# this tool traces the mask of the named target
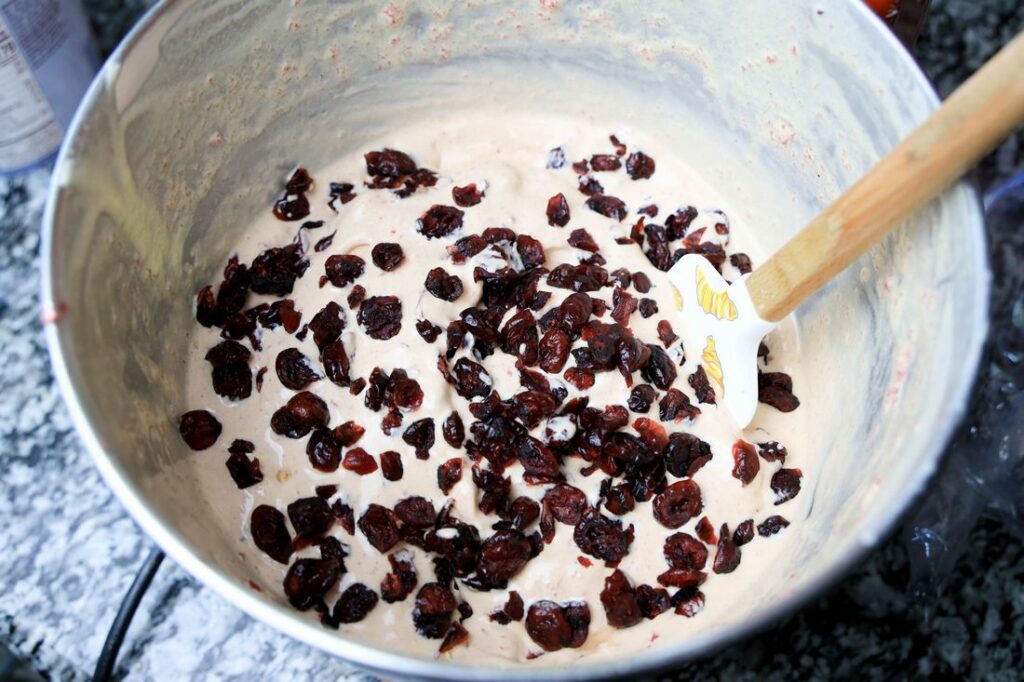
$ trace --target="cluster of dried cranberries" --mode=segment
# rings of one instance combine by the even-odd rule
[[[271,430],[284,438],[306,438],[306,453],[313,469],[401,480],[404,472],[398,439],[420,460],[430,460],[439,427],[446,445],[466,455],[438,463],[437,486],[444,497],[463,479],[471,480],[480,512],[494,519],[487,530],[458,519],[450,499],[438,510],[426,496],[406,497],[391,507],[372,503],[358,515],[334,485],[321,486],[281,511],[264,503],[252,511],[249,530],[258,549],[289,568],[283,588],[293,607],[316,610],[329,628],[362,620],[379,604],[412,600],[411,619],[421,636],[442,640],[441,652],[467,642],[471,607],[459,597],[460,585],[480,591],[501,590],[567,526],[585,567],[598,560],[610,568],[600,598],[609,625],[624,629],[671,609],[689,618],[702,610],[709,554],[713,573],[729,573],[739,566],[741,547],[755,537],[754,519],[715,531],[694,476],[713,456],[710,445],[692,434],[665,428],[697,420],[702,411],[676,385],[684,354],[668,319],[657,322],[657,339],[640,339],[630,325],[635,313],[646,319],[659,313],[647,274],[609,267],[595,238],[584,228],[571,230],[566,242],[584,255],[575,263],[549,264],[541,241],[503,226],[463,235],[464,210],[481,203],[486,193],[471,184],[451,189],[457,207],[436,203],[420,216],[415,228],[425,239],[450,239],[447,249],[452,265],[472,264],[472,279],[482,287],[479,301],[448,321],[417,320],[416,331],[430,345],[444,336],[436,367],[472,416],[467,426],[457,410],[441,421],[414,415],[424,402],[423,388],[403,369],[374,368],[368,377],[354,377],[343,337],[349,315],[332,300],[305,325],[289,294],[311,264],[300,240],[259,254],[248,267],[232,257],[217,288],[206,286],[197,294],[196,315],[200,325],[220,328],[222,340],[207,352],[214,391],[226,400],[244,400],[261,387],[266,366],[253,374],[251,362],[264,330],[280,328],[300,342],[310,334],[320,356],[312,358],[293,346],[278,353],[272,367],[282,386],[294,393],[271,417]],[[644,222],[659,215],[656,205],[646,205],[625,243],[638,243],[656,267],[666,271],[682,253],[701,253],[719,268],[725,261],[726,219],[712,228],[719,239],[705,239],[704,229],[688,232],[697,210],[687,207],[668,216],[663,226]],[[537,601],[527,607],[513,590],[506,605],[489,618],[503,625],[522,620],[529,635],[545,652],[583,645],[592,616],[586,602]],[[386,342],[402,330],[402,301],[394,295],[370,295],[357,283],[368,267],[358,255],[327,256],[320,284],[349,289],[346,300],[361,330],[372,339]],[[624,201],[605,193],[597,174],[623,170],[635,181],[655,173],[655,160],[611,137],[615,154],[597,154],[571,165],[589,209],[620,222],[628,213]],[[329,405],[309,388],[325,379],[361,397],[368,409],[381,415],[380,431],[396,440],[396,449],[373,455],[357,445],[368,426],[349,421],[332,427]],[[643,513],[674,532],[664,540],[665,568],[654,585],[634,585],[618,567],[637,534],[629,515]],[[369,190],[390,190],[401,198],[436,184],[438,176],[401,151],[385,149],[365,154]],[[325,599],[346,572],[347,547],[332,534],[336,525],[352,536],[359,532],[392,566],[377,590],[356,581],[329,607]],[[786,449],[777,442],[735,442],[733,476],[746,486],[759,474],[759,460],[785,463]],[[233,440],[226,465],[239,489],[261,483],[264,475],[252,441]],[[213,447],[223,428],[211,412],[197,409],[181,415],[181,437],[195,451]],[[273,209],[278,219],[290,221],[308,216],[312,177],[299,168]],[[799,406],[788,375],[767,371],[760,375],[760,400],[786,412]],[[422,290],[440,301],[455,302],[464,294],[464,280],[440,266],[429,271]],[[499,352],[514,359],[521,390],[505,397],[496,392],[485,361]],[[591,405],[586,392],[606,372],[618,373],[630,393],[626,404]],[[777,505],[792,499],[800,490],[801,470],[780,468],[770,478]],[[381,242],[370,250],[374,267],[389,273],[400,268],[405,256],[399,243]],[[582,462],[582,476],[601,476],[599,497],[593,500],[566,479],[566,460]],[[548,225],[562,229],[572,219],[565,195],[557,194],[546,203]],[[702,367],[686,380],[700,404],[714,405],[717,397]],[[514,496],[508,469],[515,465],[526,485],[547,487],[541,496]],[[433,580],[421,582],[409,547],[417,548],[433,559]],[[330,183],[330,209],[355,199],[351,183]],[[766,538],[789,524],[782,516],[770,516],[755,527]],[[549,154],[549,169],[567,166],[560,147]],[[732,254],[730,263],[743,273],[751,268],[745,254]],[[278,298],[246,308],[248,293]],[[309,546],[319,548],[319,558],[291,558]],[[317,253],[330,247],[333,234],[316,243]],[[697,537],[678,529],[695,519]],[[554,306],[550,289],[568,292]],[[317,229],[324,221],[306,221],[302,229]]]

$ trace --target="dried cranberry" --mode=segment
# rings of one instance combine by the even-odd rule
[[[258,321],[265,328],[273,329],[280,325],[284,328],[287,333],[294,333],[299,327],[302,317],[302,313],[295,310],[293,300],[286,298],[272,303],[265,309],[258,313]]]
[[[204,327],[220,326],[223,322],[224,315],[219,307],[211,285],[206,285],[198,291],[196,298],[196,320]],[[244,292],[243,292],[241,305],[244,305]]]
[[[310,539],[322,536],[329,530],[334,520],[332,512],[327,502],[319,496],[297,499],[287,506],[288,516],[298,537]]]
[[[393,451],[385,451],[379,455],[380,461],[380,465],[384,478],[389,481],[397,481],[402,479],[404,471],[399,452]]]
[[[773,474],[770,484],[772,489],[776,494],[774,505],[780,505],[795,497],[800,491],[802,473],[800,469],[793,469],[781,468]]]
[[[588,319],[594,311],[595,301],[584,293],[573,293],[568,296],[557,309],[553,317],[555,324],[561,329],[568,334],[571,339],[579,338]]]
[[[697,523],[695,529],[698,538],[703,542],[710,545],[717,544],[718,539],[711,522],[707,516],[703,516]]]
[[[553,652],[565,648],[579,648],[586,640],[589,633],[590,613],[588,605],[584,602],[570,602],[563,605],[547,600],[541,600],[532,604],[527,612],[525,624],[527,633],[533,641],[546,651]]]
[[[748,543],[754,538],[754,524],[752,519],[747,519],[739,524],[733,534],[733,542],[739,547]]]
[[[352,381],[349,388],[350,395],[356,396],[360,394],[365,388],[367,383],[366,379],[360,377]]]
[[[195,410],[184,413],[181,417],[179,423],[179,432],[182,438],[191,449],[198,451],[204,450],[214,445],[222,431],[222,426],[213,414],[205,410]]]
[[[519,572],[532,557],[532,546],[528,539],[517,529],[500,530],[482,542],[477,568],[478,576],[484,585],[500,587]]]
[[[340,446],[349,447],[358,442],[365,432],[365,428],[355,422],[350,420],[334,428],[332,433],[334,438]]]
[[[359,519],[358,526],[372,546],[382,553],[389,551],[399,540],[399,535],[395,512],[376,503],[371,503],[364,514]]]
[[[734,466],[732,470],[732,475],[746,485],[753,481],[759,471],[759,462],[754,445],[741,439],[734,442],[732,449],[732,454],[734,461]]]
[[[548,285],[583,293],[596,291],[608,285],[609,279],[607,270],[597,265],[590,265],[582,264],[574,266],[564,263],[555,268],[548,274],[547,281]]]
[[[689,571],[700,571],[705,567],[709,552],[703,543],[685,532],[678,532],[666,537],[663,550],[666,561],[671,568]]]
[[[660,320],[657,324],[657,332],[659,340],[661,341],[665,348],[670,347],[679,337],[674,331],[670,323],[666,320]]]
[[[673,483],[655,497],[653,505],[654,517],[659,523],[668,528],[678,528],[700,513],[703,507],[700,488],[694,481],[687,479]]]
[[[382,432],[386,435],[390,435],[396,428],[402,424],[403,416],[401,412],[396,408],[392,407],[387,412],[381,422],[381,426]]]
[[[342,341],[339,337],[323,348],[322,359],[326,376],[333,383],[342,387],[347,386],[351,383],[350,374],[350,361]]]
[[[516,249],[522,263],[524,270],[531,270],[543,265],[545,261],[545,255],[543,246],[540,241],[527,235],[519,235],[516,239]]]
[[[758,442],[758,451],[760,456],[767,461],[772,462],[778,461],[784,463],[788,453],[785,447],[776,441]]]
[[[682,239],[693,220],[698,216],[698,212],[696,208],[692,206],[688,206],[678,210],[666,218],[665,223],[668,239],[673,240]]]
[[[515,448],[515,454],[524,470],[524,480],[530,485],[559,482],[565,479],[560,470],[559,460],[552,450],[536,439],[528,436],[519,440]]]
[[[238,312],[244,307],[250,283],[250,275],[246,266],[238,262],[237,256],[232,256],[224,270],[224,279],[220,285],[216,296],[217,314],[219,319]]]
[[[463,423],[460,416],[457,412],[452,411],[442,424],[442,434],[446,442],[453,448],[461,448],[465,435]]]
[[[249,269],[249,287],[254,293],[281,296],[291,293],[296,279],[304,274],[309,265],[309,261],[303,255],[300,245],[293,244],[284,247],[268,249],[257,256],[253,261]]]
[[[591,156],[590,161],[591,168],[595,171],[613,171],[621,168],[621,161],[617,156],[605,154],[596,154]]]
[[[333,496],[338,492],[338,486],[331,484],[315,486],[314,490],[317,496],[326,499],[328,499]]]
[[[664,426],[656,421],[645,418],[638,418],[633,423],[633,428],[637,431],[645,445],[653,452],[660,453],[664,451],[669,442],[667,432]]]
[[[364,157],[366,164],[367,173],[372,176],[382,176],[394,178],[412,174],[417,170],[417,165],[409,155],[399,151],[385,148],[379,151],[373,151],[366,153]]]
[[[595,240],[586,229],[580,228],[572,231],[568,239],[568,243],[573,247],[593,253],[597,253],[599,248]]]
[[[398,334],[401,328],[401,319],[402,313],[400,300],[394,296],[374,296],[365,300],[359,309],[357,317],[359,323],[370,337],[377,340],[387,340]]]
[[[385,392],[384,401],[390,406],[400,408],[404,410],[416,410],[421,406],[424,394],[418,382],[408,377],[406,371],[402,369],[395,369],[390,376],[389,382]]]
[[[364,273],[365,267],[365,262],[361,257],[351,254],[331,255],[325,262],[326,275],[331,284],[339,288],[347,286]]]
[[[273,207],[273,213],[279,220],[286,221],[294,221],[301,220],[310,214],[310,208],[308,199],[304,193],[289,193],[275,201]]]
[[[656,397],[656,391],[650,384],[638,384],[632,388],[627,404],[630,410],[639,413],[647,413]]]
[[[695,372],[689,376],[688,382],[693,389],[699,402],[707,404],[716,404],[716,396],[714,388],[711,386],[707,375],[702,365],[698,367]]]
[[[454,207],[442,205],[434,205],[419,218],[417,230],[429,239],[438,238],[446,236],[462,227],[464,212]]]
[[[509,597],[502,609],[490,614],[490,620],[506,626],[509,622],[522,620],[524,616],[524,604],[522,599],[518,592],[513,590],[509,592]]]
[[[703,610],[705,602],[705,595],[694,587],[679,590],[672,598],[672,602],[675,606],[675,610],[676,614],[686,617],[694,617]]]
[[[383,579],[380,586],[381,596],[386,603],[392,603],[403,601],[415,589],[418,578],[416,570],[412,560],[412,555],[406,551],[389,554],[388,559],[392,569]]]
[[[635,590],[623,572],[617,569],[605,579],[600,597],[609,625],[616,628],[626,628],[634,626],[643,619],[643,614],[638,603]]]
[[[736,569],[740,563],[741,553],[739,548],[733,539],[727,524],[722,524],[719,534],[719,538],[712,568],[715,573],[722,574],[730,573]]]
[[[306,558],[299,559],[291,565],[284,579],[284,591],[292,606],[300,610],[306,610],[321,602],[323,597],[337,582],[342,572],[338,561],[331,559],[316,559]]]
[[[212,371],[212,383],[214,391],[219,395],[230,400],[242,400],[251,396],[253,376],[249,367],[246,363],[233,363],[214,367]]]
[[[662,421],[680,421],[684,419],[694,420],[700,413],[699,408],[692,406],[687,396],[677,389],[671,387],[666,393],[659,403],[659,416]]]
[[[628,325],[628,318],[638,307],[637,299],[629,294],[617,289],[620,293],[611,314],[612,318],[621,325]]]
[[[459,623],[452,623],[449,628],[439,649],[439,653],[445,653],[460,645],[467,644],[470,638],[469,632]],[[459,606],[468,605],[464,603]]]
[[[564,373],[565,379],[579,390],[584,391],[592,387],[595,382],[595,376],[592,371],[575,368],[571,368]]]
[[[593,211],[610,218],[620,221],[627,215],[627,209],[625,203],[621,200],[611,195],[599,195],[591,196],[586,202],[586,206]]]
[[[457,605],[455,597],[450,588],[440,583],[433,582],[424,584],[417,593],[415,604],[412,614],[413,623],[420,635],[433,639],[441,639],[447,632],[451,623],[452,617]]]
[[[564,227],[570,221],[570,212],[567,200],[564,194],[560,193],[548,199],[546,212],[547,216],[548,224],[552,226]]]
[[[333,609],[333,618],[339,623],[353,623],[362,621],[376,606],[378,602],[378,595],[371,589],[361,583],[352,583],[340,596]]]
[[[574,526],[578,523],[589,506],[587,498],[583,491],[573,486],[562,483],[554,486],[546,492],[543,499],[545,505],[555,519],[562,523]]]
[[[346,531],[350,535],[354,535],[355,531],[355,522],[353,508],[340,500],[336,500],[331,506],[331,509],[339,523]]]
[[[250,530],[255,546],[276,561],[283,564],[287,564],[292,552],[291,538],[286,526],[284,514],[275,508],[264,504],[256,507],[251,514],[250,523]]]
[[[309,330],[313,332],[313,340],[317,347],[322,350],[334,341],[339,338],[346,325],[343,309],[336,303],[332,301],[327,303],[323,309],[315,315],[309,324]]]
[[[429,458],[429,452],[435,441],[435,433],[434,420],[431,418],[424,418],[412,423],[403,433],[402,438],[404,442],[414,447],[415,451],[416,457],[420,459],[425,459]]]
[[[230,476],[240,490],[261,482],[263,478],[259,459],[254,457],[250,459],[248,455],[254,452],[255,446],[249,441],[236,439],[228,449],[230,455],[226,463]]]
[[[603,516],[595,509],[588,509],[581,518],[574,530],[574,540],[578,547],[585,553],[603,560],[608,564],[617,564],[629,551],[629,547],[634,538],[633,526],[623,529],[621,521],[607,518]]]
[[[520,496],[511,502],[509,512],[513,526],[523,531],[531,525],[539,518],[541,511],[540,505],[534,500],[524,496]]]
[[[462,458],[452,458],[439,465],[437,469],[437,480],[438,486],[445,495],[449,494],[451,490],[462,477]]]
[[[752,265],[751,260],[747,254],[743,253],[735,253],[730,256],[730,262],[741,274],[749,274],[752,270]]]
[[[317,427],[321,428],[326,427],[329,420],[329,411],[325,402],[314,394],[307,391],[303,391],[291,397],[286,405],[278,409],[271,418],[271,426],[275,433],[291,438],[301,438]]]
[[[712,458],[710,445],[693,435],[686,433],[674,433],[669,436],[669,443],[664,454],[666,467],[671,474],[678,477],[691,476]]]
[[[329,197],[328,206],[337,213],[336,201],[340,200],[343,205],[348,203],[354,199],[356,195],[353,192],[354,186],[350,183],[345,183],[329,182]]]
[[[395,505],[394,512],[397,517],[404,525],[419,529],[432,528],[437,520],[437,513],[432,502],[426,498],[418,496],[411,496],[401,500]]]
[[[606,479],[602,484],[602,499],[605,508],[611,513],[620,516],[627,514],[635,508],[635,498],[628,484],[624,483],[614,486],[610,484],[610,479]]]
[[[451,189],[454,202],[459,206],[464,207],[470,207],[480,203],[484,194],[474,182],[462,187],[455,186]]]
[[[578,188],[581,193],[588,196],[602,195],[604,192],[604,186],[596,179],[589,175],[584,175],[579,178]]]
[[[792,392],[792,379],[788,374],[780,372],[759,373],[758,382],[758,400],[775,408],[782,412],[790,412],[796,409],[800,404],[798,399]]]
[[[677,369],[668,354],[660,347],[654,344],[648,344],[647,347],[651,352],[649,359],[643,367],[641,371],[643,378],[661,390],[668,390],[677,377]]]
[[[630,154],[626,161],[626,170],[630,177],[634,180],[649,178],[655,171],[655,160],[641,152],[637,151]]]
[[[426,320],[418,320],[416,324],[416,329],[420,336],[428,343],[433,343],[442,332],[441,328],[434,324]]]
[[[636,587],[635,591],[637,604],[641,613],[645,618],[652,619],[663,613],[669,609],[671,605],[668,593],[664,588],[657,588],[643,584]]]
[[[529,429],[535,428],[545,419],[551,416],[558,406],[556,401],[552,394],[547,392],[531,390],[516,394],[512,400],[515,416]]]
[[[455,388],[459,395],[468,399],[475,397],[485,397],[490,393],[493,382],[490,376],[482,365],[466,358],[460,358],[455,364],[452,371]]]
[[[306,452],[312,466],[319,471],[330,472],[337,470],[341,460],[341,447],[330,430],[323,428],[313,430],[307,443]]]
[[[503,477],[500,473],[474,465],[472,471],[472,480],[480,492],[477,505],[481,512],[485,514],[492,514],[496,513],[503,518],[508,515],[511,484],[510,478]]]
[[[550,329],[544,334],[539,343],[538,355],[540,368],[549,373],[558,373],[563,368],[568,357],[570,340],[566,333],[558,329]]]
[[[313,370],[304,354],[296,348],[290,348],[282,351],[278,354],[275,365],[276,373],[282,385],[289,389],[296,391],[304,389],[311,383],[318,381],[321,377]]]
[[[442,267],[435,267],[428,272],[424,284],[427,291],[436,298],[445,301],[454,301],[462,295],[463,291],[463,285],[461,279],[455,275],[449,275]]]
[[[389,272],[394,270],[404,261],[404,254],[401,246],[396,243],[381,242],[375,245],[371,251],[371,257],[374,264],[382,270]]]
[[[342,467],[359,475],[367,475],[376,471],[378,467],[376,460],[371,455],[361,448],[353,448],[346,452],[342,463]]]
[[[760,524],[757,527],[758,534],[764,537],[770,537],[789,525],[789,522],[783,517],[778,515],[774,515],[767,518]]]

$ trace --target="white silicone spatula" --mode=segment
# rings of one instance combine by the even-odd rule
[[[762,338],[793,310],[904,220],[956,181],[970,167],[1024,121],[1024,33],[1020,33],[946,100],[942,107],[756,270],[729,285],[702,255],[685,255],[668,273],[681,298],[682,336],[687,354],[698,358],[716,391],[717,402],[730,412],[740,428],[751,422],[758,403],[757,349]]]

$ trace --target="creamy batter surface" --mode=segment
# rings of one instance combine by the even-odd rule
[[[762,404],[752,425],[740,431],[714,403],[714,387],[699,367],[700,353],[680,347],[677,297],[664,272],[678,250],[705,253],[730,281],[758,262],[753,226],[735,224],[716,193],[648,132],[584,125],[578,121],[490,112],[421,123],[372,141],[328,167],[283,174],[288,186],[238,243],[223,278],[199,292],[187,374],[190,411],[181,417],[182,436],[193,449],[203,494],[217,511],[214,522],[258,570],[254,588],[275,593],[346,636],[415,655],[498,665],[560,665],[581,657],[617,657],[695,635],[729,621],[731,607],[756,592],[806,515],[814,460],[798,441],[808,407],[797,408],[801,380],[796,329],[785,323],[762,347]]]

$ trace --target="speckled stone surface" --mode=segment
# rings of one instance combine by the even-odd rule
[[[0,640],[48,677],[63,680],[87,679],[120,600],[151,545],[101,481],[74,432],[51,376],[38,315],[39,219],[49,172],[43,169],[0,182],[0,417]],[[1021,680],[1024,655],[1024,548],[1010,530],[1019,526],[985,518],[973,525],[980,503],[961,513],[954,504],[962,471],[948,465],[931,500],[926,500],[903,533],[895,533],[837,588],[765,634],[670,674],[665,679],[777,680],[827,678],[871,680],[946,677],[1000,680]],[[371,679],[350,666],[305,647],[247,617],[167,561],[143,601],[122,650],[118,674],[135,679]],[[1018,0],[936,0],[917,48],[922,61],[944,95],[1024,25],[1024,8]],[[954,565],[959,546],[945,553],[950,567],[936,575],[940,589],[911,591],[911,578],[928,577],[908,561],[922,547],[904,538],[920,536],[920,524],[937,518],[930,508],[951,508],[962,516],[964,553]],[[86,0],[102,50],[108,51],[149,3],[145,0]],[[991,407],[984,393],[999,378],[1005,394],[1021,384],[1018,349],[1003,344],[994,350],[977,405]],[[1018,133],[984,163],[977,177],[983,189],[1023,168],[1024,135]],[[1003,268],[1019,268],[1024,255],[1019,223],[989,229]],[[1012,331],[1010,317],[1024,314],[1019,279],[1012,279],[995,325]]]

